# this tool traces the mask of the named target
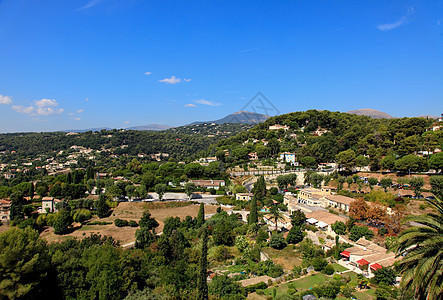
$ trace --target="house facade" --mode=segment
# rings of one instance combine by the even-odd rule
[[[237,193],[236,196],[236,200],[247,201],[248,201],[252,200],[253,194],[251,193]]]
[[[348,197],[340,195],[326,195],[325,197],[327,201],[325,202],[326,206],[330,206],[334,208],[336,208],[343,211],[349,212],[350,207],[351,203],[355,201],[355,199]]]
[[[285,152],[280,154],[280,160],[289,163],[295,163],[296,161],[296,155],[295,153]]]
[[[10,219],[10,213],[11,201],[3,199],[0,199],[0,221],[3,222],[8,222]]]
[[[212,188],[218,190],[220,186],[221,187],[225,186],[225,181],[223,180],[189,180],[190,183],[194,183],[197,187],[208,188],[208,189]]]

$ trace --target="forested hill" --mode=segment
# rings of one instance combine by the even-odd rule
[[[242,132],[233,137],[222,140],[209,148],[206,154],[223,150],[227,150],[233,155],[228,160],[238,161],[242,159],[247,159],[247,153],[257,152],[258,156],[264,158],[276,156],[276,152],[288,151],[297,153],[299,160],[305,157],[314,158],[316,163],[335,161],[338,153],[345,150],[352,149],[356,154],[366,158],[374,169],[380,166],[380,161],[384,156],[391,155],[397,158],[423,150],[433,150],[442,146],[443,138],[441,130],[435,131],[426,131],[435,120],[420,118],[378,119],[346,113],[310,110],[303,112],[296,112],[273,117],[247,131]],[[269,126],[276,124],[290,126],[289,130],[269,131]],[[265,147],[263,141],[270,141]],[[324,132],[319,134],[315,132],[319,130]]]
[[[160,153],[169,153],[171,158],[182,159],[206,148],[209,144],[217,141],[217,137],[208,137],[200,135],[190,135],[182,134],[178,135],[170,132],[134,131],[127,130],[123,131],[113,130],[110,131],[105,130],[98,132],[90,132],[79,133],[75,135],[60,132],[46,133],[26,133],[0,134],[0,151],[16,151],[18,157],[27,157],[42,154],[47,154],[57,151],[69,149],[73,145],[81,146],[97,150],[111,149],[113,154],[123,154],[136,155],[142,153],[147,154]]]

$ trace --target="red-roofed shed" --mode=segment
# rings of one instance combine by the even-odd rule
[[[368,265],[369,263],[369,262],[363,259],[361,259],[357,261],[357,265],[358,264],[361,266]]]
[[[376,263],[375,263],[371,265],[370,268],[371,270],[375,271],[380,269],[383,268],[380,264]]]

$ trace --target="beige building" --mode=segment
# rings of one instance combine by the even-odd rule
[[[350,207],[351,203],[355,201],[355,199],[348,197],[340,195],[328,195],[324,197],[327,199],[326,205],[331,207],[336,208],[343,211],[349,212]]]
[[[236,196],[236,200],[247,201],[248,201],[252,200],[253,194],[251,193],[237,193]]]
[[[194,183],[197,187],[209,188],[219,189],[219,187],[225,186],[225,181],[223,180],[189,180],[190,183]]]
[[[42,200],[42,207],[40,211],[40,213],[55,212],[57,212],[56,203],[62,202],[61,201],[61,200],[53,198],[54,197],[43,197]]]

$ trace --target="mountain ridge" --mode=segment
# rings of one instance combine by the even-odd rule
[[[207,123],[214,123],[218,124],[229,123],[238,123],[257,124],[266,121],[270,116],[253,112],[245,111],[238,111],[233,113],[232,113],[220,119],[215,120],[211,121],[200,121],[194,122],[187,125],[197,125]]]

